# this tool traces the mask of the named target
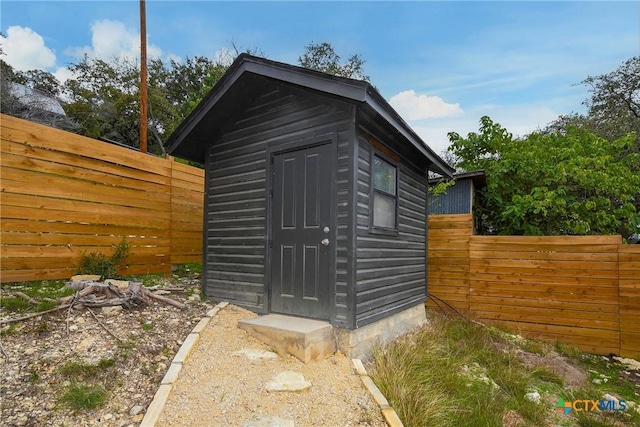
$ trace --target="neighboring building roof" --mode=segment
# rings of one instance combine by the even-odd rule
[[[246,88],[233,90],[238,80],[248,75],[256,75],[306,88],[358,104],[376,114],[395,129],[401,137],[421,152],[430,162],[432,171],[451,177],[454,171],[416,134],[369,82],[340,77],[245,54],[241,54],[234,62],[229,69],[202,101],[171,135],[166,144],[168,152],[176,156],[203,163],[204,159],[204,150],[209,140],[205,132],[195,132],[199,123],[213,112],[213,117],[222,122],[230,113],[221,110],[237,108],[240,102],[237,98],[241,96],[252,96],[259,87],[259,83],[246,78],[243,84]],[[233,93],[226,98],[227,93]],[[255,87],[249,87],[253,83]]]
[[[486,175],[484,170],[477,170],[479,171],[474,171],[454,174],[452,178],[455,181],[465,179],[472,179],[475,189],[480,189],[486,186]],[[429,185],[436,184],[447,178],[437,177],[439,178],[432,178],[428,180]]]

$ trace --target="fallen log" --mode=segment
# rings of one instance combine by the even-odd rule
[[[0,320],[0,325],[4,325],[22,321],[53,312],[65,309],[76,310],[116,306],[121,306],[124,308],[131,308],[148,304],[152,300],[167,304],[182,310],[187,306],[170,298],[154,294],[143,286],[141,282],[129,282],[127,289],[122,289],[112,284],[108,284],[92,281],[83,281],[81,282],[67,282],[67,287],[76,290],[75,294],[61,298],[57,301],[59,305],[57,307],[44,311],[27,315],[13,319],[4,319]],[[14,294],[18,295],[30,301],[29,302],[37,304],[37,301],[25,297],[22,293],[14,292]]]

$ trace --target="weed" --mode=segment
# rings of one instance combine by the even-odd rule
[[[178,276],[189,276],[202,273],[202,263],[192,263],[190,264],[178,264],[175,273]]]
[[[101,374],[105,375],[108,373],[107,369],[112,367],[116,364],[114,359],[108,358],[110,359],[102,359],[96,364],[85,363],[85,362],[68,361],[59,367],[58,372],[67,377],[74,379],[78,379],[82,378],[87,379],[96,377]]]
[[[42,334],[46,333],[50,331],[50,327],[47,321],[42,321],[36,325],[33,330],[35,333]]]
[[[24,312],[28,310],[32,307],[31,303],[25,299],[21,297],[3,297],[0,301],[0,306],[8,311],[13,312]]]
[[[39,379],[39,375],[37,371],[35,369],[31,368],[29,372],[28,380],[31,385],[35,385],[38,381]]]
[[[564,385],[564,379],[556,373],[545,367],[537,367],[531,372],[531,376],[535,379],[539,381],[562,388]]]
[[[101,385],[88,385],[82,384],[76,385],[75,384],[69,386],[66,391],[61,397],[61,402],[74,411],[78,411],[86,409],[95,409],[101,406],[106,402],[107,394],[106,390]]]
[[[136,347],[138,338],[137,337],[133,335],[129,335],[126,341],[119,341],[117,344],[118,348],[122,349],[123,350],[128,350],[133,349]]]
[[[161,352],[161,353],[163,356],[168,358],[171,354],[171,349],[170,349],[165,345],[163,345]]]
[[[0,336],[10,336],[15,335],[19,333],[19,329],[17,325],[15,324],[10,324],[0,329]]]
[[[36,312],[42,312],[47,311],[54,308],[58,305],[55,301],[44,300],[39,302],[35,309]]]
[[[114,253],[108,257],[103,252],[97,252],[83,253],[78,270],[78,274],[92,274],[99,275],[103,278],[112,278],[117,277],[117,273],[118,269],[130,253],[130,245],[124,238],[118,245],[114,245]]]
[[[152,329],[153,329],[154,326],[152,322],[145,322],[144,324],[143,322],[141,326],[143,330],[148,331]]]

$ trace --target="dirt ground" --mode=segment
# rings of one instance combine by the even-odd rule
[[[156,302],[142,308],[106,310],[94,309],[95,318],[86,310],[46,314],[2,329],[2,351],[0,358],[1,426],[122,426],[137,425],[151,401],[162,378],[185,337],[213,305],[200,301],[197,296],[189,295],[190,290],[199,286],[199,280],[184,280],[177,282],[186,288],[181,292],[166,292],[165,296],[187,304],[184,310]],[[107,400],[100,409],[74,411],[62,402],[62,397],[71,387],[78,384],[93,385],[106,391]],[[1,312],[1,318],[17,317],[14,313]],[[88,372],[98,365],[97,372]],[[74,367],[84,372],[74,372]]]
[[[269,352],[273,350],[237,327],[239,320],[256,316],[255,314],[230,304],[218,313],[201,336],[200,341],[183,369],[157,426],[188,427],[196,425],[241,426],[261,420],[276,418],[293,421],[296,427],[315,426],[369,426],[382,427],[386,425],[378,407],[364,387],[350,360],[339,353],[328,359],[306,364],[289,355],[253,361],[237,352],[247,350]],[[304,391],[290,392],[268,392],[265,387],[277,374],[287,371],[301,373],[312,386]]]

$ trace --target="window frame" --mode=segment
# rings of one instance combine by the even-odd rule
[[[369,233],[393,236],[398,236],[399,214],[399,182],[400,166],[399,162],[392,158],[388,155],[375,147],[371,146],[370,166],[369,170],[370,174],[369,211]],[[374,200],[376,193],[394,199],[395,217],[395,224],[394,228],[383,227],[374,225]],[[395,168],[395,195],[386,192],[375,188],[374,168],[376,163],[374,163],[376,156],[391,166]]]

